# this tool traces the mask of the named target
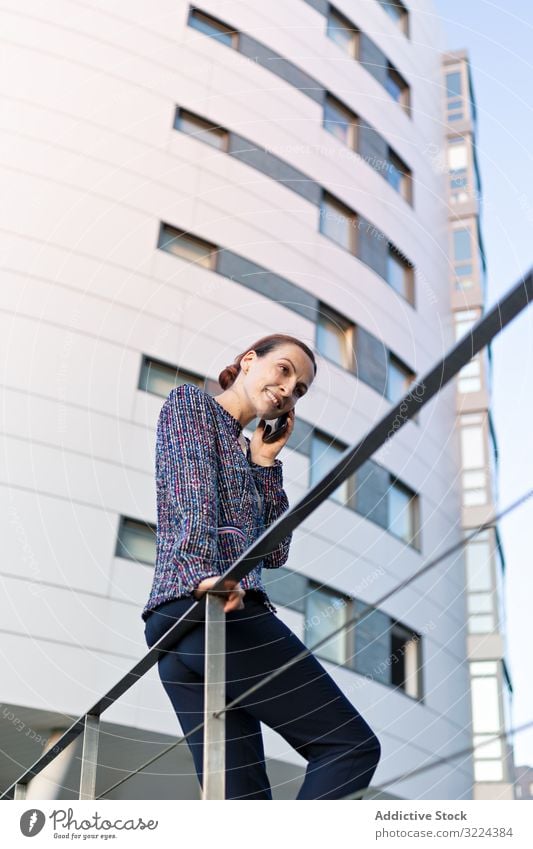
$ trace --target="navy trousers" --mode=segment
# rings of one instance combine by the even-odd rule
[[[317,659],[311,653],[226,712],[226,799],[273,799],[266,769],[260,720],[271,727],[307,760],[306,774],[296,799],[340,799],[369,785],[380,758],[380,743],[372,730]],[[244,609],[226,613],[226,704],[306,648],[301,640],[250,590],[244,596]],[[159,675],[185,734],[203,721],[205,624],[199,623],[157,662]],[[195,602],[189,597],[169,601],[152,611],[146,622],[145,639],[150,648]],[[203,727],[187,739],[200,785],[203,777]]]

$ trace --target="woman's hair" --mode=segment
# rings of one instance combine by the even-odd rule
[[[224,390],[232,385],[240,371],[241,367],[240,363],[243,356],[250,350],[254,350],[259,358],[263,357],[278,347],[284,344],[291,343],[299,346],[307,355],[312,361],[314,368],[314,375],[316,375],[317,367],[315,357],[311,349],[304,343],[298,339],[292,336],[283,334],[271,334],[260,339],[251,345],[235,358],[233,363],[225,367],[221,372],[218,379],[219,383]]]

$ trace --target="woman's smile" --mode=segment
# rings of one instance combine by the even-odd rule
[[[280,406],[280,403],[276,397],[270,390],[266,389],[265,388],[265,393],[269,399],[274,405],[278,410]]]

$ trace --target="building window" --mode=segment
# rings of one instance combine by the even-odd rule
[[[468,593],[467,598],[468,612],[469,618],[468,627],[469,633],[492,633],[495,629],[494,602],[492,593]]]
[[[309,580],[309,590],[306,596],[304,630],[304,643],[321,658],[347,667],[371,679],[396,688],[415,698],[421,698],[421,637],[398,622],[392,621],[388,615],[376,608],[372,608],[361,600],[352,598],[324,585]],[[348,624],[358,612],[360,617],[353,626]],[[315,648],[321,640],[327,640],[321,647]],[[341,628],[340,633],[332,635]]]
[[[269,570],[265,577],[269,594],[274,602],[304,613],[304,643],[321,658],[349,668],[375,680],[395,687],[416,698],[421,697],[421,637],[398,622],[392,621],[388,615],[376,608],[370,607],[365,603],[283,567],[279,570]],[[353,618],[358,611],[361,618],[353,625],[348,624]],[[321,640],[327,640],[321,647],[314,649]]]
[[[132,560],[144,564],[154,566],[156,559],[156,525],[121,516],[119,526],[115,556]]]
[[[454,177],[450,179],[450,203],[454,204],[467,202],[469,197],[467,190],[468,186],[468,178],[466,174],[459,177]]]
[[[486,500],[486,494],[485,490],[486,484],[485,471],[476,471],[474,472],[463,472],[463,488],[465,496],[470,491],[476,497],[470,501],[466,499],[462,502],[465,504],[485,504]],[[481,493],[478,497],[477,493]]]
[[[473,469],[485,467],[484,432],[481,416],[472,416],[463,416],[461,420],[461,439],[462,461],[463,469]],[[470,424],[470,419],[475,419],[480,424]],[[468,419],[468,426],[464,421]]]
[[[323,116],[323,127],[345,145],[354,151],[358,151],[358,118],[350,109],[330,94],[327,94],[324,105]],[[388,148],[387,159],[377,158],[373,155],[368,158],[373,167],[385,176],[390,184],[408,203],[412,204],[412,174],[410,169],[392,149]]]
[[[493,735],[487,734],[473,734],[474,756],[476,759],[501,758],[502,754],[502,742],[498,739],[494,739]]]
[[[320,212],[320,232],[350,252],[355,255],[357,251],[357,216],[355,212],[331,196],[324,192],[321,203]]]
[[[462,91],[461,72],[457,71],[458,72],[451,72],[446,74],[446,90],[447,98],[462,98]]]
[[[494,604],[494,586],[492,564],[492,556],[489,539],[489,530],[484,530],[465,545],[465,559],[467,584],[468,624],[469,633],[489,633],[495,630],[496,623],[496,614]]]
[[[456,331],[456,339],[460,339],[476,322],[479,318],[481,314],[480,310],[476,309],[471,309],[467,310],[462,310],[455,312],[454,316]]]
[[[334,312],[321,303],[319,310],[318,320],[316,326],[316,347],[320,354],[335,363],[351,372],[355,372],[355,326],[341,315]]]
[[[481,677],[472,677],[471,683],[472,689],[473,713],[473,725],[476,733],[484,732],[487,733],[499,733],[501,722],[500,710],[498,694],[498,687],[497,676],[483,676]]]
[[[463,137],[459,136],[454,139],[449,139],[448,148],[448,164],[450,172],[461,172],[468,167],[468,147]]]
[[[406,164],[389,148],[388,157],[388,164],[386,174],[387,180],[398,193],[410,204],[412,203],[412,175],[410,170]]]
[[[158,244],[158,248],[165,251],[173,254],[187,261],[200,265],[211,270],[215,270],[215,264],[217,251],[217,247],[188,233],[179,230],[167,224],[162,223],[160,229]]]
[[[311,444],[310,471],[310,486],[321,480],[336,463],[347,448],[345,444],[315,430],[312,437]],[[355,496],[354,475],[350,475],[329,497],[344,506],[353,508],[355,504]]]
[[[462,416],[460,421],[461,429],[460,433],[463,475],[463,505],[469,507],[487,504],[487,466],[485,456],[485,435],[482,416],[477,414]]]
[[[446,90],[448,117],[448,121],[455,121],[464,119],[463,109],[462,90],[462,76],[460,71],[454,71],[446,74]]]
[[[455,268],[455,272],[456,276],[460,277],[470,275],[472,274],[473,268],[471,263],[461,265],[457,265]]]
[[[466,260],[470,260],[472,257],[471,234],[469,228],[464,228],[462,229],[455,229],[453,232],[454,256],[455,262],[462,262]]]
[[[457,276],[456,274],[455,281],[455,288],[462,291],[466,290],[474,286],[474,281],[472,277],[468,275],[463,277],[461,275]]]
[[[179,370],[175,367],[144,355],[142,363],[138,388],[156,395],[166,398],[171,391],[176,387],[188,383],[192,383],[203,389],[204,387],[204,380],[200,377],[189,372]]]
[[[188,20],[188,25],[208,36],[226,45],[236,49],[238,45],[238,33],[215,18],[208,15],[196,9],[191,9]]]
[[[459,282],[460,288],[466,288],[472,284],[473,265],[472,262],[472,240],[470,228],[456,228],[452,232],[453,248],[454,270],[457,286]]]
[[[206,120],[192,113],[178,107],[176,113],[174,124],[174,128],[210,145],[223,151],[227,151],[227,143],[229,135],[226,130],[211,124]]]
[[[477,355],[461,369],[457,376],[457,388],[459,393],[464,394],[480,391],[482,387],[481,380],[481,368],[479,355]]]
[[[468,607],[469,613],[480,614],[489,613],[492,611],[493,603],[492,595],[489,593],[468,593]]]
[[[484,474],[480,472],[475,475],[477,481],[472,480],[467,483],[466,476],[463,476],[463,505],[466,507],[480,506],[487,503],[486,486],[486,478]]]
[[[301,613],[305,613],[306,600],[308,593],[308,581],[306,576],[285,567],[281,567],[274,569],[264,569],[262,573],[262,579],[269,596],[274,604],[279,604]]]
[[[387,266],[387,281],[392,288],[399,294],[403,296],[409,303],[414,304],[414,269],[407,259],[400,254],[392,243],[389,243],[388,249]]]
[[[391,684],[401,689],[408,695],[417,698],[420,692],[419,681],[420,660],[419,655],[419,637],[411,633],[398,623],[393,623],[391,629]]]
[[[338,629],[343,628],[341,632],[320,647],[316,652],[320,657],[335,663],[345,665],[349,664],[351,652],[349,639],[353,633],[352,629],[348,632],[344,627],[349,618],[350,602],[341,594],[329,588],[310,585],[306,600],[305,623],[304,621],[305,643],[312,650],[316,644]]]
[[[470,661],[470,675],[479,677],[497,675],[498,664],[497,661],[486,661]]]
[[[491,562],[491,555],[488,530],[484,530],[476,535],[473,539],[468,542],[465,547],[465,554],[467,585],[469,592],[490,592],[493,586]]]
[[[380,4],[388,15],[407,37],[409,36],[408,25],[408,13],[406,7],[398,0],[379,0]]]
[[[359,55],[359,31],[350,21],[330,6],[327,16],[327,27],[326,32],[328,37],[333,41],[345,52],[354,59],[358,59]]]
[[[459,392],[464,394],[481,390],[481,371],[480,356],[478,354],[468,363],[461,369],[457,376],[457,387]],[[480,314],[479,310],[461,310],[454,313],[456,337],[457,340],[461,339],[476,322]]]
[[[354,612],[360,614],[354,629],[353,658],[352,667],[356,672],[377,681],[403,690],[406,694],[416,698],[422,698],[421,675],[421,637],[400,623],[392,620],[387,614],[377,608],[373,608],[358,599],[353,599]]]
[[[474,760],[474,774],[476,782],[491,781],[503,781],[503,769],[501,761],[489,760]]]
[[[367,462],[355,473],[350,475],[329,497],[341,505],[357,511],[362,515],[384,528],[416,549],[420,549],[419,536],[420,521],[419,514],[419,497],[411,489],[394,477],[385,468]],[[324,477],[337,462],[346,449],[346,445],[315,429],[312,435],[310,457],[310,483],[311,487]]]
[[[408,84],[406,82],[396,69],[389,63],[387,71],[387,75],[385,87],[389,94],[409,113],[410,111],[410,92]]]
[[[357,116],[335,98],[328,94],[326,98],[324,106],[323,125],[326,130],[333,135],[344,144],[353,150],[357,150]]]
[[[502,714],[501,709],[497,665],[495,661],[476,661],[470,663],[474,753],[474,768],[476,781],[503,781],[502,745],[500,740],[490,738],[502,733]]]
[[[416,541],[418,530],[418,496],[405,485],[396,479],[391,478],[388,494],[388,524],[390,532],[407,543],[416,546]]]
[[[393,354],[389,352],[387,368],[387,399],[393,403],[398,402],[408,391],[408,389],[415,377],[414,373],[397,358]]]

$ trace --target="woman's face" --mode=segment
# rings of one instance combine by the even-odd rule
[[[258,357],[254,351],[250,351],[240,360],[243,378],[243,387],[259,418],[273,419],[294,408],[299,398],[307,392],[314,378],[314,369],[312,361],[298,345],[288,343],[278,347],[263,357]]]

